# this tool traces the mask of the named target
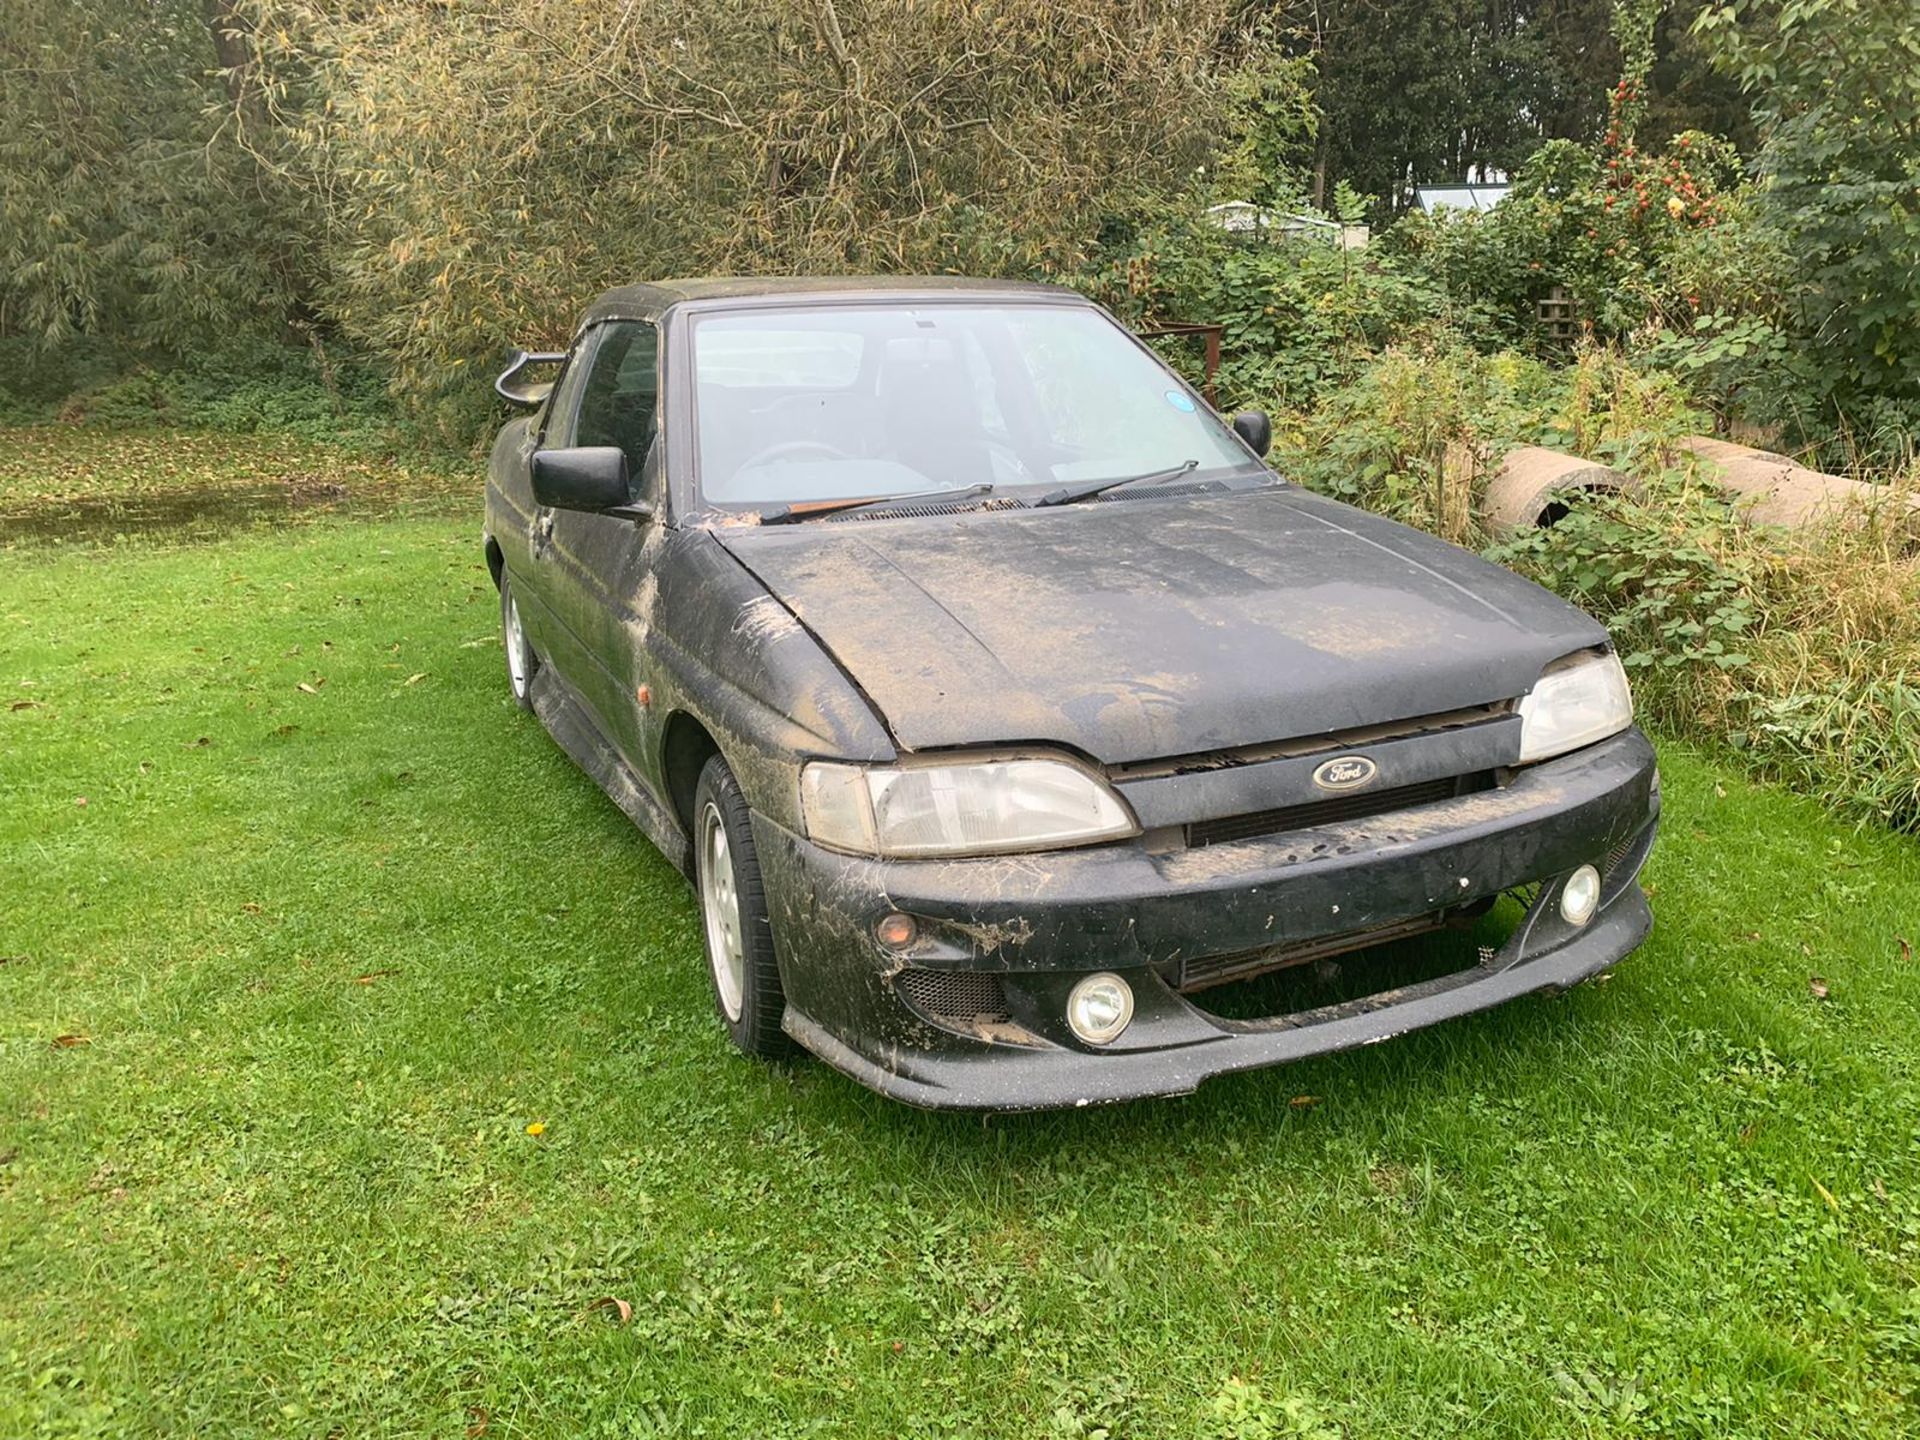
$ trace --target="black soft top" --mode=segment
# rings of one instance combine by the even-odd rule
[[[1028,282],[945,276],[792,276],[754,277],[749,276],[675,279],[622,286],[605,292],[588,308],[583,324],[610,319],[654,319],[671,306],[692,303],[766,300],[775,303],[804,297],[830,303],[873,298],[880,295],[901,299],[949,300],[967,298],[1085,303],[1076,292],[1061,286]]]

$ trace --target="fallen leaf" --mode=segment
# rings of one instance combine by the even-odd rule
[[[403,684],[411,686],[428,677],[426,672],[420,672],[409,676]]]
[[[603,1309],[611,1309],[617,1312],[619,1323],[624,1325],[630,1322],[632,1313],[632,1305],[627,1301],[611,1295],[594,1301],[588,1308],[590,1312]]]
[[[1714,786],[1714,792],[1717,798],[1725,798],[1727,793],[1724,787],[1720,783],[1716,782]]]
[[[245,902],[240,908],[245,913],[253,915],[258,915],[262,913],[263,906],[256,902]]]
[[[465,1431],[468,1440],[475,1440],[486,1433],[490,1424],[490,1414],[482,1407],[468,1407],[467,1413],[471,1420]]]
[[[1900,936],[1895,936],[1900,952],[1900,957],[1903,962],[1911,961],[1913,953],[1913,947],[1907,938]]]
[[[1831,1210],[1837,1213],[1840,1207],[1835,1196],[1823,1185],[1816,1179],[1808,1177],[1816,1190]]]
[[[1298,1095],[1288,1101],[1290,1108],[1298,1110],[1310,1109],[1318,1106],[1321,1102],[1320,1097],[1309,1095]]]
[[[304,681],[298,683],[296,688],[300,691],[310,695],[317,695],[319,691],[312,685]]]
[[[184,743],[183,748],[202,748],[210,746],[213,743],[209,737],[203,735],[192,741]]]
[[[20,711],[35,708],[40,708],[40,702],[29,699],[19,699],[12,702],[8,708],[12,711]]]
[[[525,1128],[525,1134],[536,1137],[543,1135],[546,1129],[544,1122],[535,1121],[528,1124]]]
[[[90,1037],[79,1034],[64,1034],[54,1038],[52,1043],[55,1048],[73,1048],[91,1045]]]
[[[366,973],[355,977],[353,983],[360,985],[370,985],[379,980],[399,973],[398,968],[389,968]]]
[[[75,799],[75,807],[83,808],[87,807],[89,802],[87,796],[80,796]]]
[[[1814,998],[1822,1000],[1827,999],[1829,994],[1829,985],[1822,977],[1812,975],[1809,979],[1809,989]]]

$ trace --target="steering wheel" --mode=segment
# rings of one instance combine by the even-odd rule
[[[778,460],[788,460],[812,453],[831,460],[847,460],[852,458],[848,453],[826,442],[802,439],[782,442],[767,446],[742,463],[739,470],[747,470]]]

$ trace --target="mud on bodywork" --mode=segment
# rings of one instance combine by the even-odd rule
[[[787,1028],[861,1082],[921,1106],[1023,1110],[1189,1091],[1209,1076],[1372,1042],[1539,989],[1564,988],[1613,963],[1642,940],[1651,922],[1636,878],[1657,828],[1658,793],[1651,746],[1635,731],[1523,774],[1496,799],[1473,795],[1403,814],[1161,857],[1127,845],[1041,856],[907,864],[839,857],[770,822],[756,827],[793,997]],[[1236,979],[1287,965],[1317,945],[1326,955],[1377,942],[1384,927],[1445,918],[1520,891],[1527,908],[1503,944],[1421,984],[1363,994],[1343,1004],[1244,1020],[1213,1014],[1182,981],[1186,962],[1221,956],[1260,957]],[[1078,1042],[1059,1018],[1071,981],[1100,970],[1128,979],[1140,1008],[1121,1040],[1099,1048]],[[931,1014],[900,986],[903,975],[921,972],[993,977],[995,1002],[968,1013]],[[1592,922],[1571,927],[1555,909],[1560,879],[1587,862],[1604,869],[1603,903]],[[895,910],[917,918],[921,937],[907,953],[889,953],[874,940],[874,921]]]
[[[1013,501],[773,524],[758,512],[702,509],[695,469],[689,327],[701,313],[814,298],[844,305],[878,288],[917,307],[956,297],[1084,306],[1065,292],[971,284],[711,281],[610,292],[582,327],[623,319],[658,327],[659,427],[621,514],[554,511],[534,503],[529,464],[545,437],[545,411],[503,428],[488,467],[486,543],[490,572],[513,589],[540,668],[531,699],[553,736],[678,867],[689,870],[693,781],[709,756],[724,757],[748,806],[790,1035],[860,1082],[915,1104],[1025,1110],[1188,1091],[1210,1076],[1355,1045],[1581,979],[1631,951],[1651,923],[1636,877],[1658,824],[1653,751],[1632,728],[1553,760],[1521,766],[1520,700],[1554,661],[1608,644],[1599,624],[1533,585],[1446,544],[1276,480],[1121,493],[1051,510]],[[1098,779],[1139,826],[1128,838],[1041,853],[906,861],[843,854],[809,839],[799,792],[803,767],[963,761],[987,754],[1056,756]],[[1510,932],[1450,971],[1382,984],[1332,1003],[1239,1014],[1221,998],[1241,980],[1467,920],[1515,894],[1525,897]],[[1063,1019],[1070,988],[1095,971],[1122,975],[1136,1000],[1132,1024],[1100,1047],[1078,1040]],[[1560,886],[1586,864],[1605,874],[1598,912],[1577,927],[1559,917]],[[912,918],[911,942],[887,949],[875,925],[896,914]]]

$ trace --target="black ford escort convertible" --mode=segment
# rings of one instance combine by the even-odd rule
[[[615,289],[593,304],[566,354],[517,354],[496,388],[531,412],[502,429],[489,464],[484,547],[499,593],[511,692],[696,885],[717,1010],[741,1050],[771,1057],[799,1045],[872,1088],[918,1105],[1028,1109],[1186,1092],[1212,1076],[1362,1044],[1593,975],[1634,949],[1652,923],[1637,877],[1657,828],[1659,775],[1604,628],[1545,591],[1442,541],[1298,488],[1265,467],[1269,422],[1256,411],[1226,420],[1103,310],[1065,289],[968,280],[688,280]],[[1385,940],[1511,921],[1452,966],[1412,982],[1365,965]],[[1247,1014],[1252,978],[1323,970],[1348,955],[1342,993]]]

